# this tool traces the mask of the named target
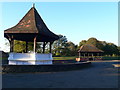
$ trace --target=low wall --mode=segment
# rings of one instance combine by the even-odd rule
[[[28,72],[26,73],[31,72],[57,72],[62,71],[77,70],[83,68],[85,68],[91,66],[91,64],[92,63],[88,62],[81,63],[83,62],[79,63],[75,63],[67,64],[62,64],[56,65],[58,64],[48,65],[2,65],[2,72],[5,73],[25,73]]]
[[[53,64],[59,64],[72,63],[76,63],[78,61],[72,60],[52,60],[53,62]],[[7,64],[8,64],[8,60],[6,59],[7,60],[2,60],[2,65]]]

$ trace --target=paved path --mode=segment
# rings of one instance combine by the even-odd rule
[[[2,79],[3,79],[2,86],[3,84],[3,88],[117,88],[118,86],[118,69],[112,66],[112,63],[114,62],[92,62],[92,67],[79,70],[74,71],[58,72],[39,73],[34,73],[14,74],[3,74]]]

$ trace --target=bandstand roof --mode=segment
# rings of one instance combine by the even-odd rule
[[[37,41],[41,42],[45,42],[54,41],[60,38],[59,37],[59,36],[55,34],[48,29],[46,25],[37,11],[34,6],[27,12],[27,13],[19,22],[18,24],[13,27],[10,28],[4,31],[4,36],[7,38],[11,38],[12,36],[15,40],[28,41],[33,41],[33,38],[36,37],[37,37]]]
[[[84,45],[82,45],[79,50],[78,52],[101,52],[99,53],[104,52],[93,45],[87,44]]]

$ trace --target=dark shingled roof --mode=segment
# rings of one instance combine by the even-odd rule
[[[79,50],[78,52],[104,52],[93,45],[85,44],[86,45],[82,45]]]
[[[16,40],[29,41],[33,41],[33,39],[36,35],[37,37],[37,41],[42,41],[40,42],[49,41],[53,41],[59,39],[59,36],[50,31],[45,24],[41,17],[38,13],[36,9],[34,8],[36,7],[32,7],[24,17],[20,20],[18,24],[13,27],[8,29],[4,31],[4,36],[7,38],[11,37],[13,34],[14,39]]]

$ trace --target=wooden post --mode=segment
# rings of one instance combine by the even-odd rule
[[[43,53],[45,53],[45,42],[43,42]]]
[[[14,39],[12,39],[12,52],[14,52]]]
[[[13,39],[11,39],[10,44],[10,52],[13,52],[13,41],[14,43]]]
[[[88,54],[88,58],[87,58],[89,61],[89,51]]]
[[[10,39],[9,37],[10,43],[10,52],[13,52],[14,44],[14,42],[13,35]]]
[[[99,57],[99,53],[97,53],[98,58]]]
[[[51,50],[51,46],[52,44],[51,41],[49,45],[50,47],[49,53],[53,52]]]
[[[79,51],[79,59],[81,57],[81,53]]]
[[[92,52],[92,57],[92,58],[94,62],[94,57],[93,56],[94,56]]]
[[[50,42],[49,46],[50,44],[50,49],[49,53],[52,53],[52,46],[53,42]]]
[[[45,53],[45,47],[48,42],[43,42],[43,53]]]
[[[85,54],[84,52],[84,56],[85,58]]]
[[[10,52],[12,52],[12,43],[11,38],[9,38],[10,44]]]
[[[26,54],[28,51],[28,42],[26,40]]]
[[[36,36],[34,39],[34,52],[36,52]]]

